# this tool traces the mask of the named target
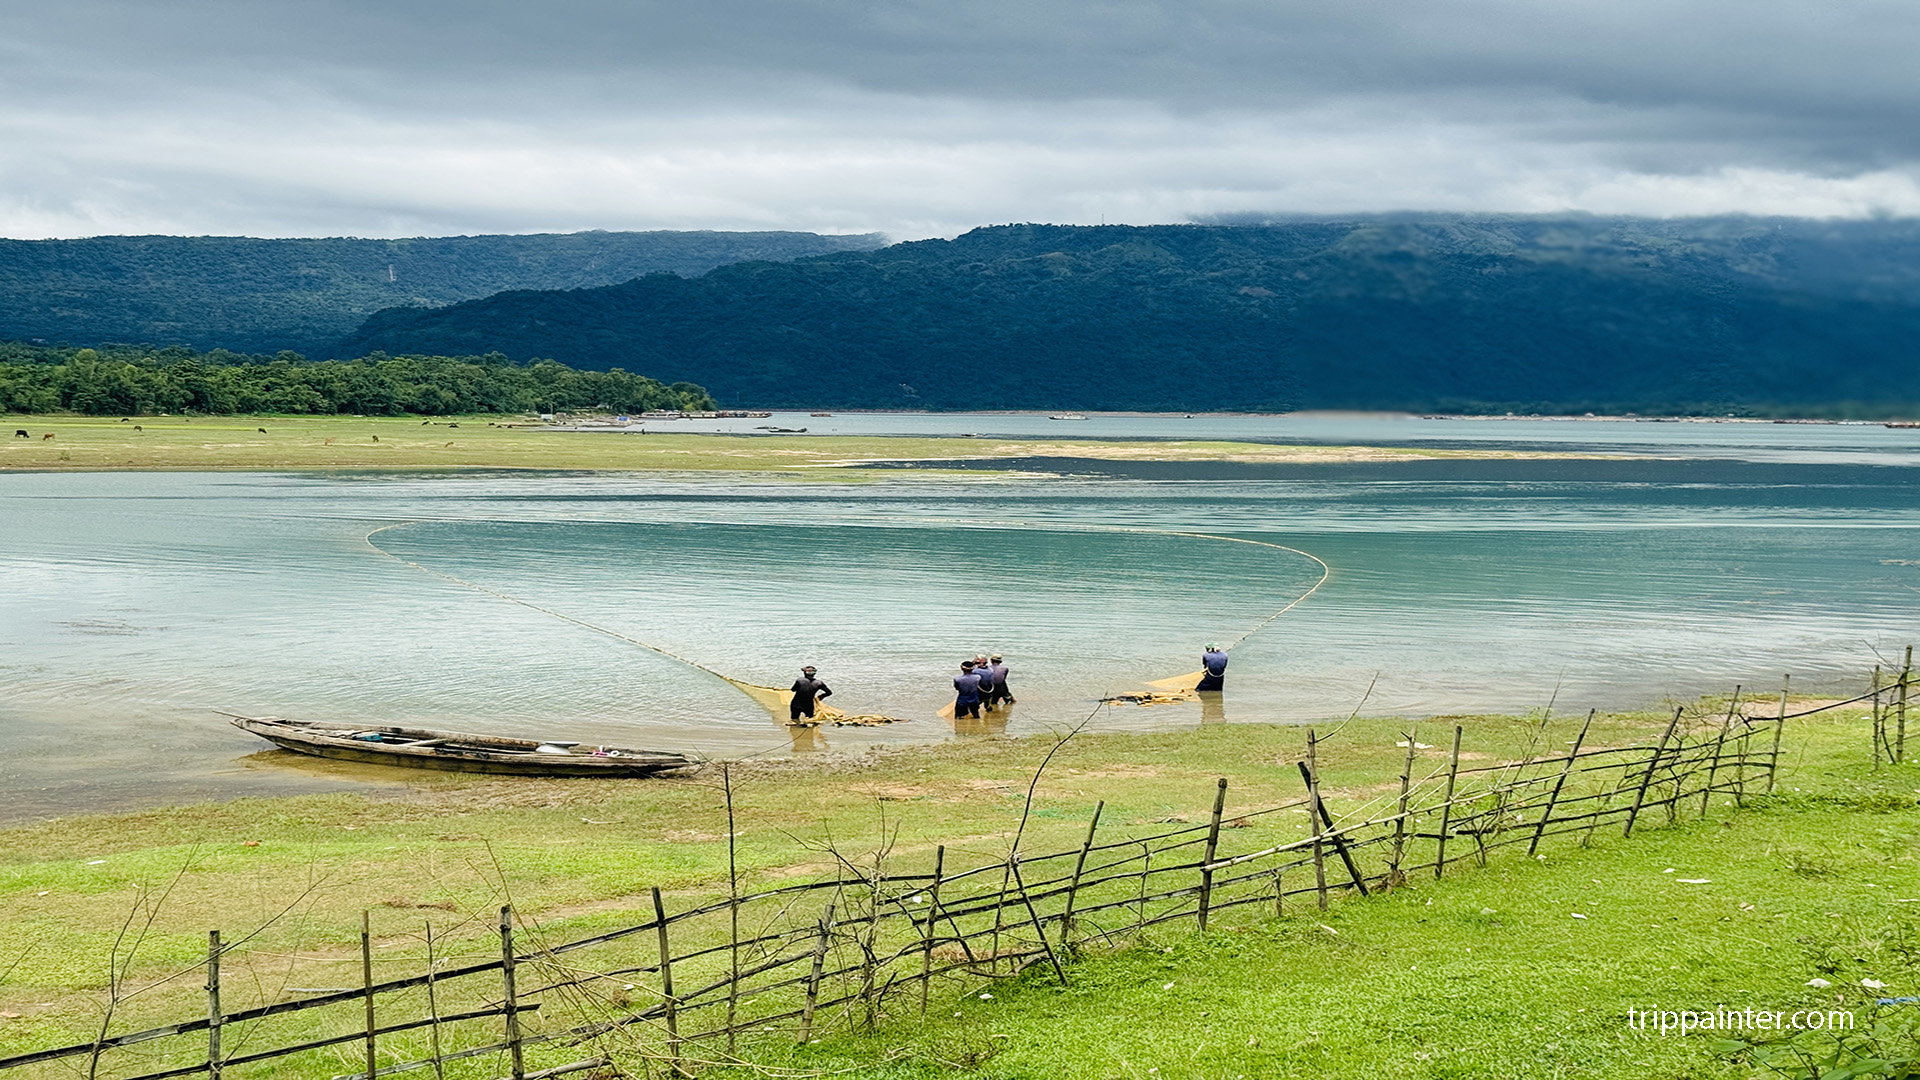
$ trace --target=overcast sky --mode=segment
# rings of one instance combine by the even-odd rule
[[[1401,210],[1849,216],[1920,211],[1920,5],[1908,0],[611,0],[0,0],[0,235],[25,238],[126,233],[391,236],[605,229],[794,229],[933,237],[996,221],[1173,223],[1235,213],[1325,214]]]

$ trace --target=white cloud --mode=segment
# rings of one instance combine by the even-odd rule
[[[1837,216],[1920,213],[1920,134],[1906,119],[1920,102],[1915,10],[1877,0],[1841,7],[1788,0],[1767,5],[1454,0],[1416,7],[1214,0],[1049,5],[730,0],[684,9],[571,0],[551,6],[203,1],[187,6],[79,0],[0,19],[0,234],[19,237],[131,232],[400,235],[605,228],[793,228],[928,236],[1004,220],[1162,222],[1241,212],[1345,213],[1390,210],[1555,211],[1673,215],[1735,212]]]

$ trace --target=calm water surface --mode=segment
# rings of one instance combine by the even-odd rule
[[[1365,710],[1416,715],[1537,708],[1625,707],[1744,685],[1774,688],[1785,670],[1804,686],[1856,690],[1866,670],[1920,634],[1920,473],[1857,456],[1899,454],[1869,428],[1861,440],[1787,455],[1723,446],[1692,461],[1418,463],[1330,469],[1191,469],[1065,463],[1063,475],[902,473],[876,483],[647,474],[21,474],[0,476],[0,810],[6,820],[239,794],[324,789],[388,776],[302,763],[228,727],[217,711],[546,734],[733,756],[955,737],[936,713],[957,660],[985,648],[1007,654],[1020,700],[1004,729],[1018,733],[1075,723],[1104,695],[1194,668],[1205,640],[1238,638],[1223,715],[1202,716],[1197,706],[1097,710],[1095,728],[1138,729],[1224,722],[1305,722]],[[784,685],[801,663],[818,664],[842,708],[911,718],[883,730],[830,729],[799,744],[732,686],[692,666],[418,570],[401,559],[579,618],[741,679]],[[1308,551],[1333,567],[1328,584],[1284,617],[1254,630],[1321,576],[1302,554],[1222,538],[1251,539]]]

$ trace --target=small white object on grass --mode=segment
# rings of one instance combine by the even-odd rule
[[[989,992],[983,992],[977,996],[982,1000],[989,1000],[993,999],[993,995]]]
[[[1808,980],[1804,985],[1818,989],[1823,989],[1830,988],[1832,985],[1829,981],[1819,977],[1815,977]]]
[[[1171,982],[1163,984],[1163,991],[1170,990],[1174,987],[1175,983]]]
[[[1887,984],[1877,980],[1869,978],[1862,978],[1861,985],[1866,988],[1876,990],[1884,989]]]
[[[1587,919],[1587,915],[1578,912],[1570,913],[1570,917],[1583,920]]]
[[[1676,883],[1687,884],[1704,884],[1711,883],[1710,879],[1676,879]]]

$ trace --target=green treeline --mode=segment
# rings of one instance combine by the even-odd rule
[[[85,415],[254,414],[456,415],[601,408],[628,413],[662,409],[706,410],[716,405],[704,388],[684,381],[670,385],[622,370],[582,371],[545,359],[519,365],[496,353],[484,356],[389,356],[378,351],[354,360],[310,361],[293,352],[254,357],[217,350],[201,354],[186,348],[56,348],[0,344],[0,409],[16,413],[72,412]]]

